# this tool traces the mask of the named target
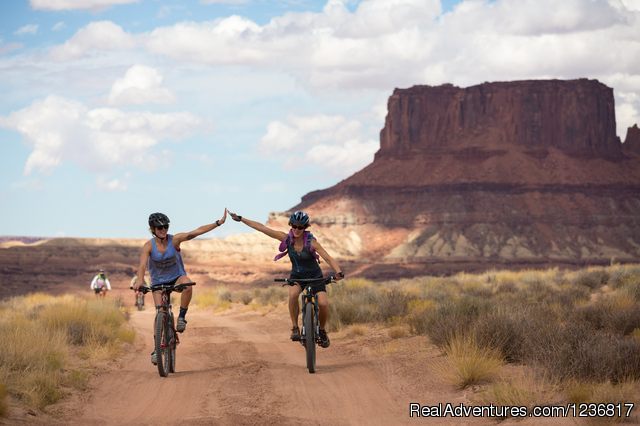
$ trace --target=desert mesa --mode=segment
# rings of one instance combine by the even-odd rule
[[[575,267],[640,261],[640,131],[637,124],[628,129],[624,144],[616,134],[614,91],[595,79],[492,82],[461,89],[450,84],[396,89],[390,97],[384,128],[380,131],[380,148],[371,164],[332,187],[306,194],[297,206],[269,214],[268,225],[285,231],[290,212],[303,209],[311,216],[312,231],[335,258],[340,260],[346,275],[380,279],[447,274],[460,271],[475,272],[494,268],[511,269],[550,267]],[[70,239],[64,238],[46,240],[5,238],[0,243],[0,283],[5,297],[36,291],[61,293],[86,287],[99,267],[107,269],[113,282],[127,283],[137,267],[143,240]],[[274,277],[288,273],[288,263],[272,261],[278,249],[273,239],[258,233],[223,238],[195,240],[183,249],[189,275],[203,285],[223,283],[235,288],[272,285]]]

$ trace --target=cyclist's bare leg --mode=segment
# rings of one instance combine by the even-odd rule
[[[302,288],[298,285],[294,285],[289,287],[289,310],[292,323],[292,326],[298,326],[299,309],[300,311],[299,302],[299,298],[301,291],[302,293]]]
[[[326,292],[319,292],[315,294],[317,294],[318,306],[318,311],[319,327],[322,331],[324,329],[328,318],[328,301]]]
[[[188,308],[191,300],[193,291],[191,286],[187,286],[181,293],[180,306],[185,309]],[[184,283],[188,283],[192,282],[187,275],[183,275],[185,276],[180,276],[176,282],[176,284]]]

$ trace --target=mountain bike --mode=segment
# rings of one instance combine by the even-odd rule
[[[170,294],[174,291],[181,291],[188,286],[192,286],[196,283],[191,283],[169,284],[161,284],[149,286],[140,286],[138,290],[145,294],[150,291],[157,290],[161,290],[162,301],[160,305],[156,305],[155,329],[154,340],[158,371],[161,377],[167,377],[169,373],[175,373],[176,353],[177,345],[180,343],[175,326],[174,316],[171,309],[170,298]]]
[[[316,349],[315,345],[321,343],[319,335],[318,306],[317,295],[312,293],[313,287],[334,282],[335,278],[332,276],[328,278],[300,279],[275,279],[276,282],[285,282],[283,286],[287,285],[292,286],[298,284],[304,289],[301,294],[302,318],[302,329],[300,342],[305,347],[307,366],[309,373],[315,373],[316,367]]]

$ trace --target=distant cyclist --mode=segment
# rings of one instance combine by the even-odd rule
[[[142,300],[144,305],[144,294],[140,291],[136,291],[135,294],[135,306],[138,306],[138,296],[142,296]],[[132,278],[130,284],[131,287],[134,287],[138,280],[138,276],[136,273]],[[148,277],[145,275],[143,279],[144,279],[144,283],[143,285],[147,286],[151,285],[150,284]]]
[[[110,282],[105,273],[104,270],[100,269],[97,275],[93,279],[91,283],[91,290],[92,288],[97,296],[105,296],[106,292],[111,290]]]
[[[319,255],[332,267],[338,280],[343,279],[344,275],[336,261],[331,257],[314,237],[306,230],[310,224],[309,216],[305,212],[297,211],[290,216],[289,223],[291,229],[288,234],[284,232],[272,229],[260,223],[248,219],[230,212],[231,217],[236,221],[242,222],[250,227],[282,242],[279,249],[282,253],[276,256],[276,260],[288,254],[292,264],[290,279],[301,279],[322,278],[323,274],[318,261]],[[325,348],[331,344],[325,328],[328,317],[328,302],[325,285],[313,287],[313,292],[317,294],[321,346]],[[302,291],[301,285],[289,286],[289,309],[292,325],[290,340],[300,341],[300,330],[298,324],[299,310],[299,296]]]
[[[202,226],[188,233],[168,234],[168,230],[170,222],[169,218],[163,213],[154,213],[149,216],[148,223],[153,238],[146,242],[143,247],[138,273],[138,279],[133,288],[137,292],[144,279],[146,269],[148,268],[152,285],[188,283],[192,281],[186,274],[180,251],[180,246],[184,242],[211,231],[225,223],[227,213],[226,208],[223,217],[213,223]],[[182,292],[180,302],[180,311],[176,325],[176,331],[183,332],[186,328],[187,322],[185,318],[192,296],[192,287],[188,286]],[[156,307],[161,304],[161,291],[154,291],[153,296]],[[152,363],[156,364],[155,349],[151,357]]]

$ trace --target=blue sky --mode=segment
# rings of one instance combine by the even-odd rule
[[[271,211],[284,211],[296,205],[306,193],[334,185],[369,164],[377,150],[388,98],[396,87],[450,83],[462,88],[488,81],[554,78],[593,78],[615,88],[618,135],[624,140],[627,128],[640,121],[640,0],[479,0],[457,1],[421,0],[13,0],[0,3],[0,235],[96,238],[146,238],[146,220],[150,212],[161,211],[171,216],[173,232],[187,231],[220,218],[225,207],[263,223]],[[232,221],[207,237],[221,237],[249,231]]]

